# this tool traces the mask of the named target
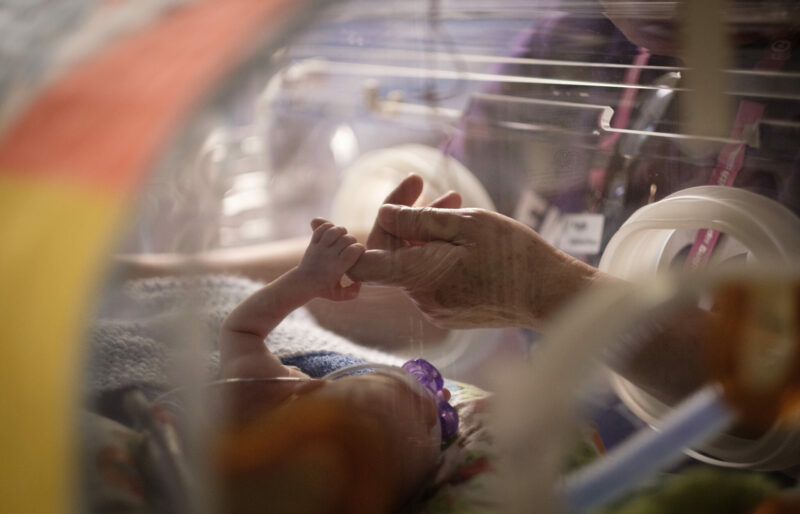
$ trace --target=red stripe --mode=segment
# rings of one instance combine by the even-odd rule
[[[634,106],[635,100],[639,90],[636,88],[624,88],[618,107],[611,123],[611,128],[626,128],[628,124]],[[632,63],[633,66],[627,70],[622,84],[629,85],[633,85],[638,84],[642,69],[649,61],[650,55],[648,50],[640,47],[637,54]],[[622,134],[617,132],[605,136],[600,143],[600,149],[610,151],[614,146]]]
[[[290,4],[290,0],[209,0],[178,9],[149,27],[105,50],[77,67],[43,93],[0,143],[0,173],[85,183],[91,186],[129,192],[145,174],[162,146],[178,127],[180,122],[216,81],[237,62],[255,38],[260,37],[265,24]]]
[[[716,164],[709,181],[710,185],[732,186],[744,163],[746,148],[745,143],[732,143],[724,146],[719,155]],[[689,254],[685,263],[686,269],[694,269],[707,265],[720,236],[720,232],[709,229],[700,229],[697,233]],[[745,129],[755,127],[764,115],[766,105],[748,100],[742,100],[739,105],[737,115],[731,135],[731,139],[744,139]],[[785,61],[790,58],[792,47],[791,42],[787,39],[779,39],[771,42],[770,47],[764,51],[762,57],[756,65],[754,70],[769,71],[777,71],[783,68]]]

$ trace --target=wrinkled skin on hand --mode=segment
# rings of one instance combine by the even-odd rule
[[[411,175],[389,196],[379,212],[367,245],[369,249],[347,273],[355,280],[402,287],[423,313],[434,323],[445,328],[467,328],[501,326],[523,326],[535,328],[557,308],[593,280],[596,270],[555,249],[530,228],[505,216],[482,209],[457,209],[458,205],[447,194],[427,207],[409,207],[422,191],[419,177]]]

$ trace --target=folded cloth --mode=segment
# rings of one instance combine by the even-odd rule
[[[95,395],[134,386],[152,396],[192,379],[213,380],[219,372],[218,336],[221,324],[229,312],[264,284],[239,277],[227,275],[206,275],[197,277],[161,277],[130,281],[103,296],[99,312],[90,328],[87,387],[90,394]],[[380,351],[358,345],[321,327],[306,309],[300,308],[289,315],[266,339],[267,347],[287,365],[294,365],[313,376],[321,376],[340,367],[364,361],[400,366],[402,359]]]

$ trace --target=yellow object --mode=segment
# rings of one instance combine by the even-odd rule
[[[0,474],[0,512],[56,513],[73,504],[75,465],[74,455],[77,390],[82,369],[80,355],[75,346],[85,325],[86,307],[96,288],[110,236],[114,232],[121,214],[121,200],[107,194],[61,185],[55,185],[0,176],[1,232],[4,240],[0,249],[0,304],[0,330],[4,354],[0,361],[0,407],[4,420],[0,427],[4,468]]]
[[[266,44],[265,29],[287,23],[286,18],[306,13],[306,3],[286,0],[201,0],[173,9],[141,29],[107,45],[49,84],[6,129],[0,141],[0,339],[3,352],[0,363],[0,407],[4,421],[0,426],[2,465],[0,469],[0,512],[55,514],[76,510],[76,430],[82,360],[82,334],[115,237],[129,202],[167,144],[174,140],[193,111],[205,103],[216,86],[260,44]]]

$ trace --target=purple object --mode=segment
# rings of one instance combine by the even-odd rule
[[[417,359],[408,361],[402,365],[402,368],[412,375],[416,379],[436,398],[438,413],[442,434],[442,440],[445,441],[456,433],[459,421],[457,411],[448,402],[445,398],[443,390],[444,381],[441,374],[436,367],[429,362],[423,359]]]

